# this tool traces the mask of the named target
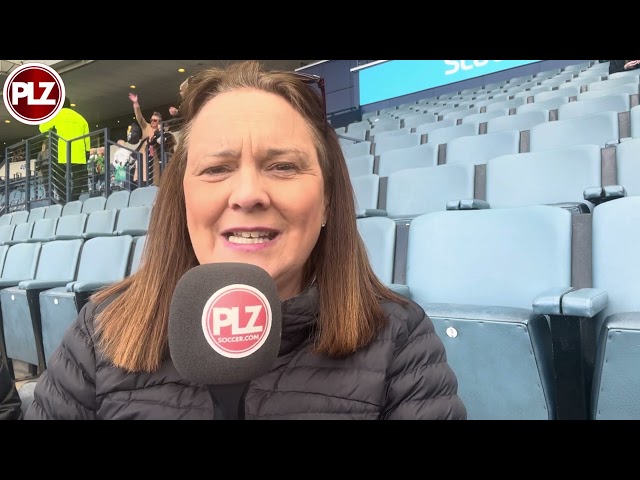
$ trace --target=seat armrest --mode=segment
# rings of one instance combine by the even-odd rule
[[[356,211],[356,217],[359,218],[363,218],[381,216],[387,216],[387,214],[386,210],[380,209],[362,209]]]
[[[622,185],[608,185],[603,187],[588,187],[583,192],[584,199],[596,205],[609,201],[625,197],[626,195],[626,191]]]
[[[67,284],[67,290],[78,293],[83,293],[95,291],[99,289],[112,284],[112,282],[76,282],[78,281]],[[71,290],[69,290],[69,285],[72,285]]]
[[[18,288],[25,290],[46,289],[54,288],[58,287],[62,287],[68,284],[70,280],[59,280],[55,281],[51,280],[26,280],[22,281],[18,284]]]
[[[487,201],[478,199],[461,199],[447,202],[446,206],[446,210],[472,210],[489,209],[490,205]]]
[[[591,318],[598,314],[608,306],[608,295],[606,291],[602,289],[592,288],[582,288],[568,293],[562,297],[562,315]]]
[[[568,293],[574,290],[573,287],[554,287],[543,292],[533,299],[532,308],[534,313],[542,315],[562,315],[562,298]]]

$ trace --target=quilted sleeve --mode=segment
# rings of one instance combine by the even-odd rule
[[[435,330],[432,322],[420,306],[412,302],[406,307],[407,317],[396,339],[396,346],[392,361],[387,371],[387,382],[386,403],[382,413],[383,419],[398,420],[431,419],[435,420],[456,419],[465,420],[467,415],[465,406],[457,394],[457,379],[447,360],[444,345]]]

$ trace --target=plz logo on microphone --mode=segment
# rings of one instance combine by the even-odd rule
[[[215,292],[207,302],[203,310],[202,325],[204,336],[211,347],[219,354],[229,358],[240,358],[248,356],[255,352],[263,345],[267,338],[272,324],[272,314],[269,302],[261,292],[253,287],[243,284],[233,284],[225,287]]]

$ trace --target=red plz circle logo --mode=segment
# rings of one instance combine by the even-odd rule
[[[55,117],[63,107],[65,96],[65,88],[61,76],[51,67],[45,64],[37,63],[28,63],[20,66],[11,72],[4,85],[3,92],[4,105],[12,116],[17,120],[27,125],[39,125]]]
[[[272,314],[270,305],[263,293],[251,286],[243,284],[233,284],[216,291],[208,300],[203,310],[202,325],[204,336],[211,347],[220,355],[230,358],[240,358],[248,356],[257,351],[266,341],[272,325]]]

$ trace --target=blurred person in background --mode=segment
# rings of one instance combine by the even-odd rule
[[[89,125],[86,119],[79,113],[72,109],[69,98],[65,98],[63,107],[55,117],[39,126],[40,133],[44,133],[54,129],[58,136],[57,164],[52,172],[54,185],[58,188],[58,195],[65,201],[66,191],[62,191],[61,187],[65,185],[67,154],[67,146],[71,140],[86,135],[84,138],[72,141],[70,151],[71,192],[70,201],[78,200],[83,191],[87,188],[87,161],[90,149]]]

